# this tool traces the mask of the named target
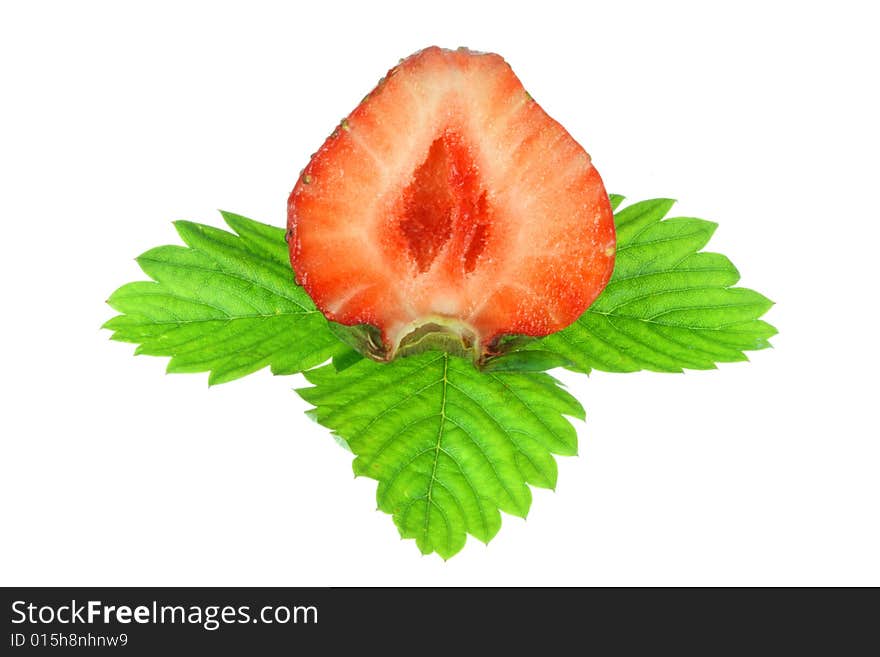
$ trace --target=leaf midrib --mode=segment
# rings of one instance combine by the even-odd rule
[[[251,285],[257,289],[261,289],[273,296],[284,299],[301,308],[303,312],[318,312],[315,310],[310,311],[298,300],[281,292],[275,290],[258,281],[252,279],[230,271],[210,253],[200,249],[189,247],[192,251],[208,258],[218,266],[218,269],[210,269],[189,263],[171,262],[165,261],[151,257],[141,256],[140,260],[166,266],[187,270],[198,271],[214,275],[220,275],[229,277]]]
[[[603,312],[591,309],[587,309],[587,313],[614,318],[619,318],[648,323],[655,324],[672,328],[684,329],[694,331],[708,331],[725,330],[730,326],[744,323],[743,320],[739,320],[711,327],[686,325],[686,324],[662,322],[656,320],[652,318],[639,317],[613,312]],[[676,308],[666,311],[655,316],[656,317],[683,310],[694,310],[738,307],[740,308],[752,304],[724,304],[726,305],[682,307]]]
[[[231,315],[224,317],[195,319],[189,320],[180,320],[156,321],[142,315],[146,323],[150,325],[179,325],[194,324],[212,322],[221,322],[225,324],[242,319],[267,319],[285,317],[300,317],[304,315],[316,314],[320,311],[306,311],[302,312],[294,311],[284,311],[286,312],[255,314]],[[122,316],[134,317],[137,315],[127,314]]]
[[[424,540],[428,543],[430,516],[430,508],[433,501],[432,497],[434,485],[437,480],[437,471],[442,445],[442,441],[446,418],[446,406],[448,386],[448,370],[449,358],[448,354],[444,353],[443,358],[444,362],[442,378],[442,393],[440,411],[439,415],[440,419],[436,443],[434,449],[435,453],[432,468],[426,499],[426,508],[423,535]],[[451,532],[447,530],[446,534],[447,540],[447,551],[451,550]]]

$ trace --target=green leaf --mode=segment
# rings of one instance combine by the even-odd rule
[[[171,357],[168,372],[210,372],[209,384],[228,382],[268,366],[276,374],[291,374],[311,368],[347,350],[328,329],[326,321],[303,289],[295,284],[287,253],[283,230],[223,211],[223,219],[238,234],[182,220],[174,225],[187,246],[162,246],[146,252],[136,260],[152,281],[136,282],[122,286],[109,297],[108,304],[122,314],[109,320],[103,327],[114,331],[111,339],[139,344],[135,353]]]
[[[616,213],[617,249],[615,268],[609,284],[593,305],[573,324],[564,330],[529,344],[527,348],[553,351],[573,362],[575,370],[588,372],[592,369],[614,372],[649,370],[661,372],[679,372],[685,369],[713,369],[716,363],[748,360],[743,351],[770,347],[768,339],[777,333],[774,327],[759,319],[772,305],[771,301],[755,291],[734,287],[741,275],[726,256],[701,251],[716,229],[716,224],[696,218],[680,217],[664,219],[674,203],[671,199],[654,199],[633,204]]]
[[[377,499],[379,508],[392,515],[402,537],[415,539],[422,553],[436,552],[446,560],[464,547],[467,533],[486,543],[497,534],[501,521],[499,510],[525,518],[532,500],[529,485],[554,488],[558,471],[552,454],[574,455],[578,446],[575,429],[564,416],[584,418],[582,406],[545,372],[479,372],[469,361],[441,352],[429,352],[384,364],[363,359],[338,372],[331,364],[304,374],[313,387],[297,390],[304,399],[316,407],[308,414],[331,430],[356,456],[353,465],[355,474],[378,479]]]
[[[490,359],[483,368],[483,371],[514,371],[527,372],[544,371],[558,367],[572,367],[573,363],[566,358],[554,352],[535,350],[517,351]]]
[[[337,372],[341,372],[364,358],[364,356],[353,348],[333,357],[332,363]]]

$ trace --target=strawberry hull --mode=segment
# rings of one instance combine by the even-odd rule
[[[483,358],[502,335],[515,334],[541,336],[560,330],[580,316],[604,288],[613,270],[615,241],[611,207],[601,179],[584,149],[532,99],[499,55],[429,48],[412,55],[393,68],[374,91],[338,126],[303,171],[288,201],[289,254],[298,279],[327,318],[346,326],[369,325],[377,328],[380,344],[364,350],[373,358],[384,360],[434,347]]]

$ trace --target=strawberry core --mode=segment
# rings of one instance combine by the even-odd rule
[[[490,236],[490,210],[485,191],[480,184],[479,173],[469,150],[458,135],[451,131],[446,131],[431,144],[426,159],[415,169],[411,181],[402,192],[399,202],[399,227],[405,239],[409,254],[419,273],[428,271],[444,247],[459,260],[462,273],[467,274],[474,270]]]

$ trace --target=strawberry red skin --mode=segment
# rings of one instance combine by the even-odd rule
[[[602,180],[582,147],[530,97],[505,61],[498,55],[431,47],[400,61],[328,138],[303,171],[288,200],[289,255],[298,279],[327,318],[346,325],[369,324],[380,329],[388,355],[393,355],[402,337],[421,324],[437,320],[459,323],[471,329],[485,352],[503,334],[545,335],[562,329],[582,314],[604,288],[613,270],[615,241],[612,211]]]

